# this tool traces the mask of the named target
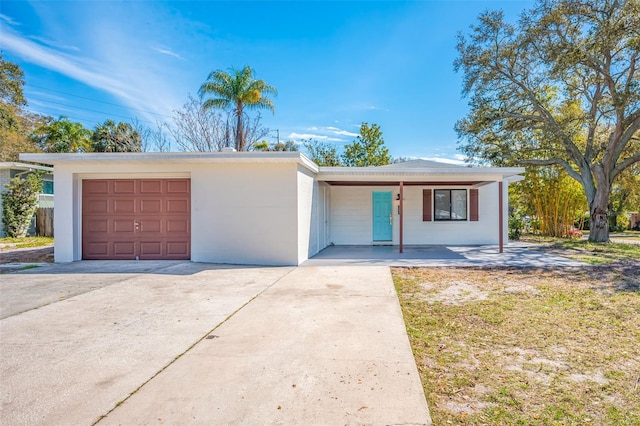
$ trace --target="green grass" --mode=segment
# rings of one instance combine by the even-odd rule
[[[25,248],[31,248],[49,246],[53,245],[54,241],[53,237],[35,237],[13,238],[5,237],[0,239],[0,252],[8,249]]]
[[[35,265],[31,264],[32,265],[27,265],[21,268],[21,270],[27,270],[34,269],[39,267],[39,265]]]
[[[434,424],[495,425],[635,425],[640,424],[640,299],[639,281],[640,263],[617,267],[597,266],[579,269],[473,268],[393,268],[393,275],[408,333]],[[464,289],[464,293],[451,290],[457,288]]]
[[[568,239],[526,235],[520,241],[533,242],[541,244],[539,248],[533,247],[535,249],[546,251],[590,264],[607,264],[617,262],[640,261],[640,244],[622,243],[618,242],[600,243],[593,243],[586,240]]]

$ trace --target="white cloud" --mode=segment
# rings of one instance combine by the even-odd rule
[[[161,47],[153,47],[152,49],[156,51],[165,55],[171,56],[181,60],[184,60],[184,58],[180,55],[174,52],[169,49]]]
[[[359,133],[355,133],[345,130],[334,127],[329,126],[329,127],[324,128],[328,131],[336,135],[355,137],[359,136]]]
[[[371,105],[366,109],[370,110],[381,111],[388,112],[391,110],[386,108],[382,108],[372,105]]]
[[[288,138],[293,140],[300,139],[312,139],[321,141],[332,142],[344,142],[344,140],[339,138],[334,138],[326,135],[309,133],[299,133],[293,132],[288,135]]]
[[[80,50],[77,46],[69,45],[61,45],[56,43],[55,41],[38,36],[29,36],[30,39],[40,43],[49,47],[75,51],[80,51]]]
[[[6,15],[0,13],[0,21],[4,21],[6,24],[16,26],[20,25],[22,24],[17,21],[16,21],[12,18]]]
[[[165,91],[162,98],[158,98],[158,88],[166,87],[165,83],[152,73],[144,72],[137,74],[135,70],[127,68],[128,61],[121,55],[106,55],[110,57],[117,57],[121,68],[117,68],[114,64],[67,53],[57,48],[23,37],[10,29],[4,28],[1,47],[20,57],[26,61],[57,72],[92,87],[105,91],[116,97],[132,109],[141,111],[131,111],[148,122],[154,122],[159,119],[158,115],[168,115],[180,103],[172,101],[170,94]],[[107,74],[104,70],[110,70]],[[154,68],[149,65],[148,69]]]

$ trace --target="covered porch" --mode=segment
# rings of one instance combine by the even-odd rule
[[[507,241],[508,184],[521,179],[522,168],[475,168],[452,165],[423,160],[415,160],[386,166],[355,168],[333,167],[320,167],[317,179],[328,196],[328,234],[327,243],[337,246],[391,246],[400,254],[414,246],[435,245],[496,245],[501,254]]]

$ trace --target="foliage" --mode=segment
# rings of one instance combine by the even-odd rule
[[[550,166],[546,168],[527,167],[524,180],[515,185],[521,187],[522,197],[522,204],[528,214],[537,218],[535,231],[543,235],[559,237],[571,237],[574,223],[588,209],[583,192],[577,182],[569,177],[562,167]]]
[[[522,234],[525,224],[523,219],[519,212],[515,211],[516,212],[511,213],[508,220],[508,238],[511,240],[519,240]]]
[[[4,186],[8,189],[3,193],[2,202],[2,223],[5,234],[10,237],[21,238],[25,236],[30,226],[33,217],[37,209],[38,203],[38,196],[42,191],[43,183],[42,179],[38,173],[29,173],[26,178],[18,176],[11,179],[9,183]]]
[[[497,165],[558,165],[583,186],[591,214],[591,241],[604,241],[608,240],[607,208],[611,185],[622,172],[640,160],[640,89],[638,63],[640,56],[640,2],[636,0],[539,0],[534,9],[525,12],[516,27],[504,22],[502,12],[489,11],[480,15],[478,23],[468,36],[460,35],[457,48],[459,55],[454,68],[464,71],[464,94],[470,96],[470,114],[455,125],[462,139],[461,150],[470,158],[478,158]]]
[[[291,152],[298,151],[298,148],[295,142],[291,140],[286,142],[277,142],[270,144],[266,141],[262,141],[258,143],[254,144],[253,149],[257,151],[268,151]]]
[[[40,125],[43,119],[38,115],[25,112],[23,108],[27,103],[23,93],[24,73],[17,64],[4,60],[0,52],[0,161],[17,161],[19,152],[33,152],[39,150],[27,136],[32,130]]]
[[[336,145],[326,142],[320,142],[316,140],[309,139],[307,140],[303,140],[303,144],[310,159],[319,166],[334,167],[343,165],[340,158]]]
[[[0,101],[4,104],[9,104],[19,106],[25,106],[27,103],[23,93],[24,79],[24,73],[21,68],[17,64],[4,60],[0,52]]]
[[[345,151],[342,156],[342,161],[345,166],[358,167],[377,166],[389,164],[391,160],[388,149],[385,145],[379,125],[373,123],[370,127],[367,122],[362,122],[360,129],[360,135],[349,145],[345,146]]]
[[[72,122],[67,117],[61,116],[58,120],[50,121],[40,126],[31,134],[31,138],[38,147],[46,152],[60,153],[69,152],[87,152],[91,147],[91,131],[78,122]]]
[[[131,124],[121,122],[117,123],[111,120],[107,120],[102,124],[97,125],[91,137],[91,147],[94,152],[141,152],[142,139],[139,133],[133,129]]]
[[[204,103],[204,109],[216,108],[231,111],[235,117],[234,139],[236,151],[244,151],[250,148],[247,143],[247,135],[245,129],[245,125],[248,119],[245,115],[245,109],[268,109],[274,111],[273,101],[267,97],[277,95],[277,89],[264,81],[255,79],[253,69],[248,65],[240,69],[230,69],[228,73],[222,70],[215,70],[210,73],[207,79],[201,86],[199,92],[202,97],[209,96]],[[261,139],[257,137],[254,141]]]
[[[609,200],[609,226],[611,230],[615,232],[629,225],[628,220],[623,213],[626,212],[636,212],[640,211],[640,163],[637,163],[620,174],[613,183],[611,194]]]

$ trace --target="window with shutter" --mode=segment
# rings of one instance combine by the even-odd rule
[[[432,221],[432,190],[430,189],[423,189],[423,221]]]
[[[478,195],[478,189],[470,189],[470,195],[469,193],[470,203],[470,211],[469,213],[470,221],[479,221]]]

